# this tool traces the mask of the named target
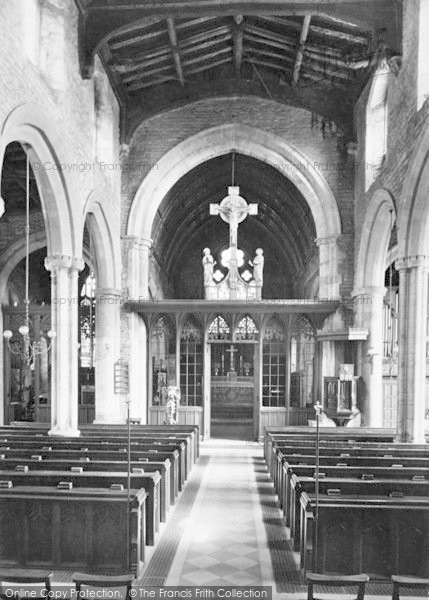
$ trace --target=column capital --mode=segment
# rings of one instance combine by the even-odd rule
[[[47,270],[51,272],[58,269],[66,269],[82,271],[84,268],[84,262],[83,258],[79,257],[74,257],[66,255],[51,255],[46,257],[44,263]]]
[[[383,286],[365,286],[367,287],[357,288],[352,290],[351,295],[352,298],[363,297],[375,297],[379,296],[384,297],[386,293],[387,288]]]
[[[133,249],[139,250],[145,248],[149,249],[152,247],[153,241],[151,238],[147,238],[139,236],[130,236],[126,235],[121,237],[122,238],[130,250]]]
[[[425,255],[414,255],[412,256],[402,257],[398,257],[395,262],[395,267],[397,270],[401,270],[413,268],[420,268],[424,269],[429,270],[429,256]]]
[[[319,247],[323,245],[333,244],[337,242],[343,236],[340,234],[334,234],[336,235],[331,235],[323,237],[319,237],[315,239],[315,243],[317,247]]]

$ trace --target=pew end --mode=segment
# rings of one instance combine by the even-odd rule
[[[126,595],[124,596],[124,600],[130,600],[132,596],[131,595],[132,584],[134,580],[134,576],[132,573],[128,573],[120,575],[99,575],[80,572],[74,572],[72,575],[72,580],[76,587],[76,594],[78,598],[81,597],[81,589],[82,585],[99,588],[108,588],[115,587],[113,588],[126,587]]]
[[[414,589],[425,590],[429,593],[429,579],[425,578],[421,578],[409,576],[392,575],[391,579],[393,584],[392,596],[392,600],[399,600],[400,596],[400,588],[402,587],[410,589]]]
[[[307,600],[316,600],[313,595],[314,585],[321,585],[337,587],[357,587],[357,600],[364,600],[365,588],[366,583],[368,583],[370,579],[368,575],[363,573],[354,575],[331,575],[307,572],[306,577],[308,589],[308,593]]]
[[[4,584],[11,584],[14,586],[24,586],[33,584],[44,589],[44,597],[48,597],[51,591],[53,572],[48,570],[33,570],[27,569],[11,568],[0,572],[0,577],[1,591],[0,596],[1,600],[12,597],[9,593],[5,593]],[[34,597],[32,594],[27,597]]]

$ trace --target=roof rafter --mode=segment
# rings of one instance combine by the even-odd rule
[[[177,36],[174,19],[172,18],[168,18],[166,19],[169,38],[177,75],[179,82],[183,88],[185,84],[185,81],[183,71],[181,58],[179,49]]]
[[[304,54],[305,45],[307,40],[310,24],[311,19],[311,15],[306,15],[303,20],[303,23],[300,35],[299,44],[292,76],[292,85],[293,87],[297,85],[299,78],[301,66]]]
[[[233,35],[234,57],[234,63],[236,76],[240,78],[243,55],[243,15],[236,15],[234,18]]]

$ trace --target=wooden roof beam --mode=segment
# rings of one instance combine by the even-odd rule
[[[205,71],[216,67],[225,64],[230,63],[230,57],[225,57],[227,58],[220,59],[202,66],[191,68],[193,69],[187,69],[187,74],[190,75]]]
[[[253,56],[264,56],[278,60],[282,62],[285,61],[294,65],[295,61],[294,57],[287,55],[274,52],[269,49],[263,48],[256,48],[252,47],[248,49],[251,51],[247,53],[250,59]],[[278,66],[281,68],[281,65]]]
[[[125,89],[129,92],[147,88],[152,87],[173,81],[176,79],[172,76],[168,77],[162,77],[149,81],[138,81],[130,85]]]
[[[168,71],[172,72],[173,67],[170,63],[169,65],[161,66],[148,70],[144,69],[143,72],[137,72],[133,74],[128,75],[121,80],[126,83],[133,81],[137,78],[141,78],[142,77],[147,78],[153,75],[163,72]]]
[[[303,20],[303,24],[301,30],[299,44],[292,76],[292,87],[296,87],[299,79],[300,71],[304,54],[305,45],[307,40],[310,24],[311,19],[311,15],[306,15]]]
[[[239,78],[241,74],[241,69],[243,57],[243,15],[237,15],[234,17],[233,36],[234,57],[235,75]]]
[[[358,44],[366,46],[368,45],[368,40],[366,37],[356,34],[352,34],[343,32],[338,30],[317,26],[313,24],[310,28],[310,31],[319,35],[330,38],[334,38],[338,40],[342,40],[354,44]]]
[[[270,40],[267,44],[266,40],[256,35],[252,35],[251,33],[244,32],[244,39],[248,41],[263,45],[264,47],[269,46],[272,48],[277,48],[283,51],[287,51],[295,53],[296,45],[291,42],[286,45],[284,42],[282,43]]]
[[[184,66],[187,67],[191,65],[212,59],[217,57],[223,54],[230,54],[232,48],[228,47],[224,48],[208,53],[206,53],[188,60],[184,61]]]
[[[274,42],[282,44],[296,48],[296,42],[293,40],[287,37],[269,30],[251,25],[246,25],[245,31],[262,38],[270,42]]]
[[[184,87],[185,83],[183,71],[181,58],[179,50],[176,30],[174,20],[173,18],[167,18],[167,25],[169,38],[174,61],[177,75],[179,81],[182,87]]]

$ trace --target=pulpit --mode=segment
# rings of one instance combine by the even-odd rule
[[[324,377],[323,410],[324,414],[338,426],[345,426],[360,414],[358,407],[358,382],[359,378],[353,375],[353,365],[340,365],[340,372],[338,377]]]

